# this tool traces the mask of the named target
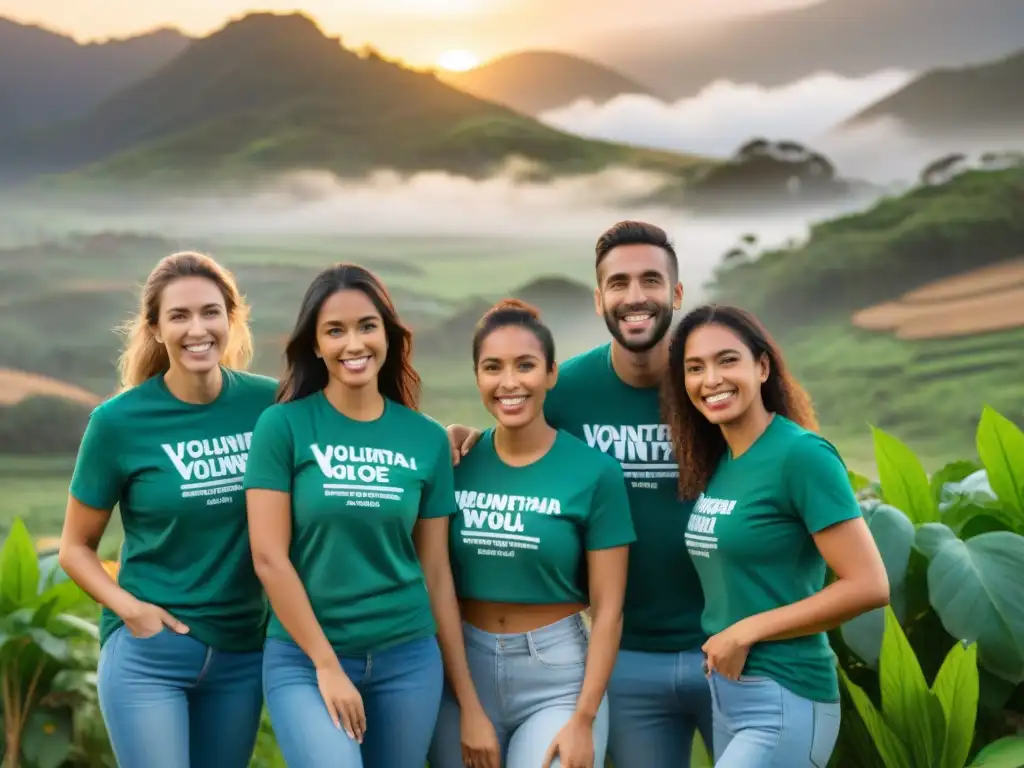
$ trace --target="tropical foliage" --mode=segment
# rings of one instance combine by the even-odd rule
[[[976,430],[977,459],[954,461],[929,477],[913,452],[899,438],[873,428],[878,482],[852,472],[850,478],[886,566],[891,584],[891,606],[854,619],[830,634],[840,667],[844,722],[831,768],[1018,768],[1024,764],[1024,556],[1024,433],[1009,420],[986,406]],[[97,607],[57,566],[55,555],[38,555],[23,523],[15,521],[0,552],[0,672],[3,682],[4,768],[102,767],[115,765],[96,705]],[[268,721],[264,718],[252,766],[274,768],[283,765]]]
[[[977,429],[977,461],[954,461],[929,478],[915,454],[900,440],[879,429],[873,429],[879,483],[851,472],[851,481],[861,497],[865,517],[882,554],[891,582],[891,606],[857,617],[832,634],[841,665],[845,702],[843,731],[834,765],[901,767],[1024,766],[1024,672],[1024,510],[1024,433],[1009,420],[986,406]]]

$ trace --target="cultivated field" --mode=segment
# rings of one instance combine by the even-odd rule
[[[1024,327],[1024,258],[1012,260],[933,282],[903,294],[898,300],[879,304],[855,313],[852,318],[853,325],[866,330],[891,332],[899,339],[942,339]]]
[[[22,371],[5,368],[0,368],[0,405],[13,405],[31,396],[44,396],[61,398],[92,407],[102,400],[97,394],[72,384],[48,377]]]

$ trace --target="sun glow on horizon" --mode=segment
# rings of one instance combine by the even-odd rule
[[[436,63],[438,67],[447,71],[456,72],[464,72],[472,69],[476,67],[480,64],[480,58],[475,54],[467,50],[450,50],[444,52],[437,57]]]

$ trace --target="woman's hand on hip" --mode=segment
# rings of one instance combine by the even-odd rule
[[[462,710],[460,718],[460,728],[463,763],[466,768],[501,768],[500,759],[500,748],[495,728],[481,706]]]
[[[589,719],[575,714],[558,733],[546,753],[542,768],[549,768],[556,754],[559,756],[562,768],[595,768],[594,764],[595,758],[593,736],[593,722]]]
[[[336,727],[343,727],[349,737],[361,744],[366,730],[366,720],[365,711],[361,695],[341,667],[337,666],[323,667],[316,670],[318,687],[329,714]]]

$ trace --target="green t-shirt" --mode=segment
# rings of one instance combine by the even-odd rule
[[[275,405],[267,410],[255,428],[244,484],[246,489],[270,489],[291,494],[292,526],[290,558],[304,586],[316,618],[336,652],[343,655],[365,654],[436,633],[424,577],[413,541],[413,528],[420,518],[450,517],[455,511],[452,461],[445,428],[426,416],[385,398],[384,414],[372,422],[349,419],[332,406],[321,391],[299,400]],[[272,611],[267,635],[278,640],[292,639]]]
[[[191,636],[217,649],[236,652],[261,650],[269,608],[252,563],[242,480],[252,431],[261,413],[273,403],[277,382],[269,378],[222,367],[223,387],[216,400],[208,404],[188,404],[171,395],[161,374],[117,395],[95,408],[83,435],[69,493],[84,505],[106,510],[118,505],[125,535],[118,578],[121,587],[139,599],[162,607],[189,626]],[[117,615],[104,607],[100,622],[101,645],[122,623]]]
[[[589,604],[588,573],[585,552],[627,545],[635,540],[624,479],[618,463],[562,430],[558,432],[550,450],[541,459],[522,467],[509,466],[498,456],[493,443],[493,429],[486,430],[477,448],[469,453],[455,470],[457,512],[450,530],[450,546],[454,580],[459,597],[498,602],[543,604],[571,602]]]
[[[635,388],[622,381],[612,368],[610,342],[561,363],[558,380],[545,403],[545,416],[552,426],[566,431],[619,461],[624,472],[636,539],[630,550],[621,649],[652,652],[677,652],[701,647],[706,638],[700,626],[703,598],[698,578],[686,550],[684,536],[692,502],[678,500],[678,472],[666,424],[662,424],[658,388]]]
[[[822,590],[827,567],[811,536],[831,525],[861,516],[842,458],[833,446],[823,438],[776,414],[763,434],[736,460],[725,454],[704,492],[696,501],[685,539],[708,598],[702,624],[709,635],[717,634],[746,617],[800,601]],[[768,677],[802,697],[818,701],[837,702],[839,695],[835,659],[825,632],[802,637],[754,644],[750,651],[743,674]]]

